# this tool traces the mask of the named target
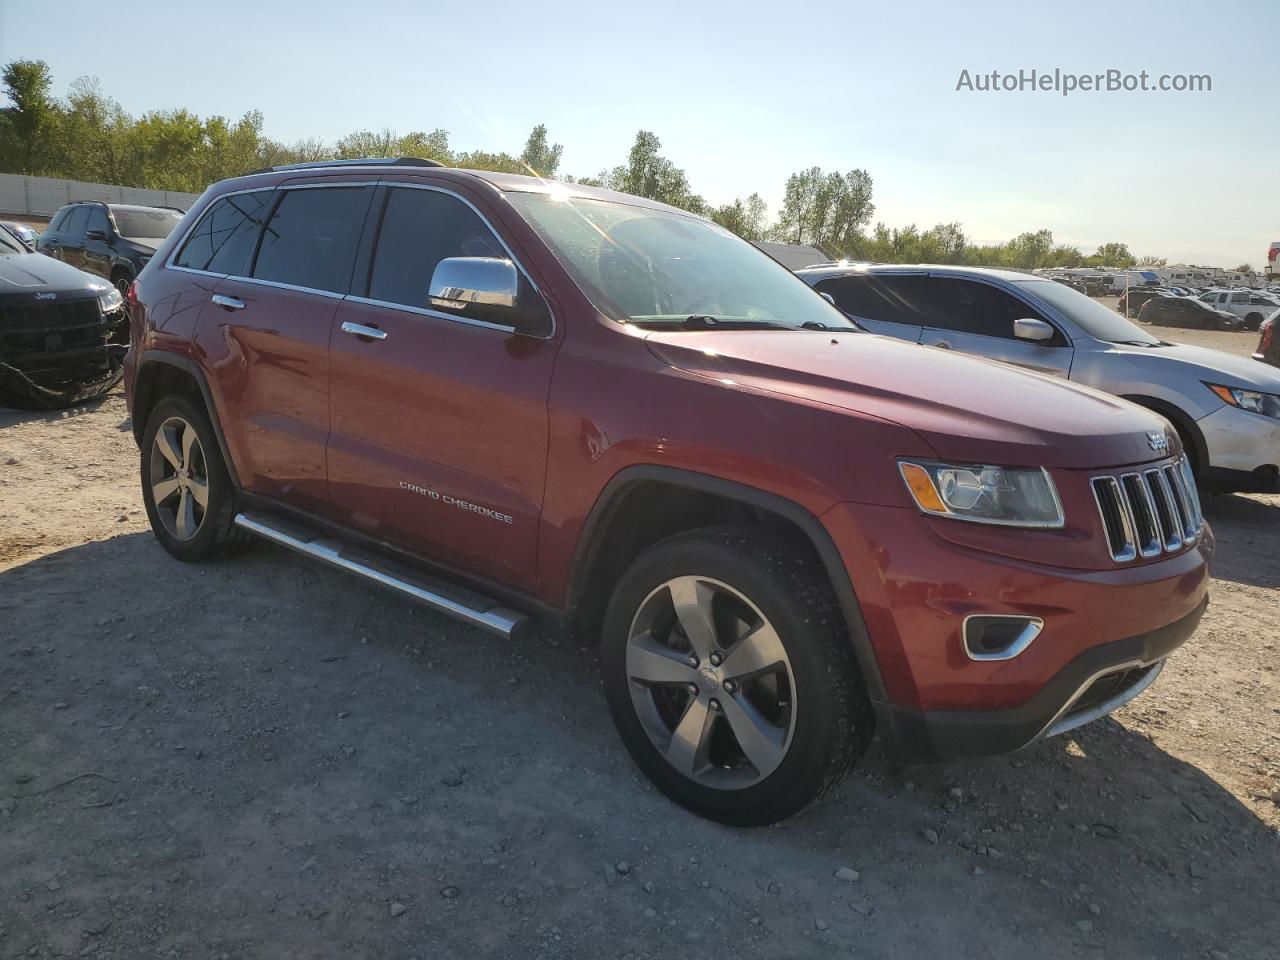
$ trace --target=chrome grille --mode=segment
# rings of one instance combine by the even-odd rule
[[[1193,474],[1185,457],[1178,457],[1149,469],[1093,478],[1091,482],[1113,559],[1121,563],[1173,553],[1194,542],[1200,531],[1203,519]]]

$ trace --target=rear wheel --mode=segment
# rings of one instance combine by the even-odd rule
[[[1259,330],[1263,320],[1262,314],[1258,313],[1250,313],[1245,319],[1245,327],[1250,331],[1255,331]]]
[[[141,478],[144,505],[156,539],[173,556],[186,562],[206,561],[250,542],[250,534],[234,526],[235,493],[211,424],[203,407],[184,396],[169,396],[156,404],[144,431],[141,453]]]
[[[605,619],[602,655],[608,704],[624,743],[641,769],[673,800],[706,817],[734,825],[765,825],[796,813],[838,783],[869,742],[872,729],[869,704],[860,682],[839,608],[818,561],[788,541],[735,528],[709,528],[664,540],[641,555],[619,581]]]

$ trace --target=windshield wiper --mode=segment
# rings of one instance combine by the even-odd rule
[[[629,322],[638,326],[651,327],[674,327],[691,330],[704,330],[795,329],[786,324],[748,317],[700,314],[692,315],[659,315],[637,316],[629,318]]]

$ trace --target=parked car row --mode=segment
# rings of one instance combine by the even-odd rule
[[[42,235],[20,223],[0,225],[0,277],[12,283],[0,289],[0,403],[13,406],[56,407],[102,394],[120,381],[129,328],[122,298],[165,236],[181,221],[181,210],[81,201],[59,208]]]
[[[1148,687],[1204,614],[1214,538],[1201,513],[1197,482],[1275,483],[1280,447],[1280,376],[1265,365],[1169,344],[1063,284],[1018,273],[950,267],[837,266],[794,273],[711,221],[659,203],[596,188],[409,159],[284,166],[213,185],[158,248],[129,288],[130,332],[124,382],[140,458],[143,502],[157,542],[180,561],[205,562],[262,538],[381,585],[515,643],[538,621],[600,646],[605,696],[623,744],[664,793],[700,814],[731,824],[764,824],[789,816],[832,788],[877,734],[900,760],[939,761],[1015,750],[1104,716]]]

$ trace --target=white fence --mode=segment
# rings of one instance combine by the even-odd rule
[[[75,200],[98,200],[113,203],[176,207],[185,211],[194,203],[199,194],[172,191],[156,190],[14,174],[0,174],[0,213],[48,217],[65,204]]]

